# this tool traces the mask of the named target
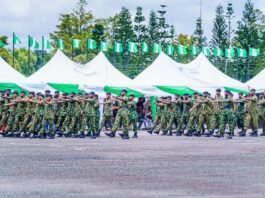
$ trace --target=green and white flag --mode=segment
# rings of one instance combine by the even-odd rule
[[[63,50],[64,50],[64,43],[63,39],[58,39],[58,41],[57,45],[58,49]]]
[[[81,40],[79,39],[73,39],[72,42],[72,47],[78,49],[81,47]]]
[[[4,42],[1,40],[0,41],[0,46],[1,48],[5,46]]]
[[[138,51],[136,43],[132,42],[129,42],[128,45],[128,51],[132,53],[137,53]]]
[[[225,49],[225,57],[228,58],[234,58],[235,56],[235,50],[231,48],[227,49]]]
[[[237,56],[242,58],[246,58],[247,56],[247,51],[245,49],[237,48]]]
[[[43,49],[51,49],[51,44],[50,40],[42,38],[42,45]]]
[[[223,56],[223,52],[220,48],[216,47],[215,49],[214,47],[214,53],[215,57],[218,57]]]
[[[199,47],[195,46],[191,46],[191,53],[194,57],[195,56],[199,53]]]
[[[209,47],[204,47],[203,45],[202,50],[202,51],[205,56],[209,56],[210,55],[210,51]]]
[[[108,43],[106,42],[101,42],[100,45],[100,50],[104,52],[108,51]]]
[[[168,45],[167,48],[166,52],[167,50],[167,55],[172,56],[174,53],[174,47],[172,45]]]
[[[96,49],[97,45],[96,46],[96,41],[92,39],[88,39],[87,42],[87,48],[90,49]]]
[[[187,53],[187,46],[182,45],[178,45],[178,54],[182,55],[186,55]]]
[[[153,50],[154,53],[160,53],[162,49],[162,47],[160,43],[158,44],[159,43],[154,43]]]
[[[143,52],[147,53],[148,51],[148,46],[146,42],[143,42],[142,45],[142,52]]]
[[[250,48],[249,49],[249,56],[254,57],[258,56],[259,54],[260,56],[260,49]]]
[[[19,37],[15,34],[13,34],[13,41],[14,45],[21,44],[22,43]]]
[[[31,48],[38,49],[39,48],[39,44],[36,39],[32,38],[34,37],[29,37],[29,44],[30,48],[33,47]]]
[[[122,53],[123,51],[123,47],[121,43],[115,42],[114,45],[114,51],[117,53]]]

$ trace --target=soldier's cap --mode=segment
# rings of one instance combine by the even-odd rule
[[[200,94],[198,95],[202,97],[204,95]]]
[[[78,95],[83,95],[83,93],[81,92],[79,92]]]
[[[68,96],[68,93],[63,93],[63,96]]]
[[[5,92],[11,92],[11,89],[5,89]]]
[[[111,95],[111,92],[106,92],[106,95]]]
[[[39,97],[43,97],[44,99],[44,95],[41,93],[38,94]]]
[[[194,92],[194,95],[198,95],[199,93],[198,92]]]
[[[30,90],[29,94],[35,95],[35,92],[31,91]]]
[[[95,92],[91,91],[89,94],[95,95]]]
[[[189,94],[188,93],[184,93],[184,96],[189,96]]]
[[[167,99],[172,99],[172,97],[171,96],[167,96]]]
[[[208,93],[208,91],[204,91],[203,94],[207,95]]]
[[[175,94],[175,96],[181,96],[179,94]]]
[[[126,89],[122,89],[121,92],[123,92],[127,93],[128,91]]]
[[[26,92],[24,91],[19,92],[22,93],[26,94]]]
[[[49,90],[45,90],[45,93],[51,93],[51,91]]]
[[[53,92],[59,94],[61,92],[58,91]]]
[[[131,94],[128,96],[135,97],[135,94]]]
[[[18,91],[13,91],[13,94],[17,94],[18,96]]]
[[[221,92],[221,89],[219,87],[217,90],[216,88],[216,92]]]
[[[49,98],[53,98],[53,96],[51,94],[49,94],[45,96],[47,97],[45,98],[51,97]]]
[[[256,91],[253,87],[250,91]]]
[[[72,95],[76,95],[76,93],[75,92],[71,92]]]
[[[239,92],[238,95],[243,95],[243,92]]]
[[[38,96],[42,94],[43,93],[39,92],[36,94]]]
[[[225,93],[230,93],[230,91],[228,90],[224,90]]]

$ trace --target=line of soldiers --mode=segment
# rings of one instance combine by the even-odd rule
[[[236,100],[233,99],[233,94],[227,90],[224,93],[224,98],[221,94],[221,89],[217,89],[214,99],[208,92],[204,92],[203,94],[195,93],[193,98],[188,94],[186,94],[182,97],[176,95],[173,101],[171,96],[161,98],[157,100],[157,115],[154,121],[154,125],[152,129],[147,132],[151,134],[153,133],[158,134],[162,129],[162,135],[173,136],[173,125],[175,124],[176,128],[175,132],[177,136],[185,135],[186,136],[199,136],[203,135],[207,137],[213,136],[219,138],[224,137],[226,128],[228,124],[227,139],[231,139],[234,135],[234,131],[236,127],[243,129],[239,132],[239,136],[246,136],[247,128],[252,127],[252,131],[249,136],[258,136],[258,125],[259,115],[263,122],[263,131],[260,135],[265,137],[265,99],[263,94],[258,98],[254,89],[251,89],[250,94],[244,96],[243,93],[239,93]]]
[[[57,91],[52,96],[49,90],[45,91],[46,94],[30,92],[27,94],[23,91],[19,93],[15,91],[11,94],[10,90],[0,91],[0,131],[3,137],[8,137],[37,138],[44,139],[46,138],[53,139],[56,134],[60,137],[67,137],[84,138],[88,135],[92,140],[100,136],[100,133],[103,128],[111,128],[111,132],[105,134],[111,138],[115,137],[116,131],[123,126],[123,133],[118,134],[124,139],[129,139],[129,126],[132,126],[134,133],[133,138],[137,138],[137,118],[135,96],[132,94],[126,98],[127,90],[122,90],[120,96],[115,97],[110,93],[106,93],[106,97],[103,102],[99,102],[98,97],[93,91],[88,94],[77,93],[61,94]],[[100,121],[100,104],[103,104],[103,114],[101,124]],[[117,112],[114,121],[113,112]]]

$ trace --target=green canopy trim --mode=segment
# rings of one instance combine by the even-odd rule
[[[136,98],[142,97],[145,95],[141,93],[133,90],[126,87],[117,87],[105,86],[104,89],[105,92],[110,92],[114,94],[119,95],[122,89],[126,89],[128,91],[127,95],[134,94]]]
[[[23,91],[27,92],[27,90],[23,89],[14,83],[0,83],[0,90],[4,90],[3,91],[6,89],[11,89],[11,92],[16,91],[20,92]]]
[[[155,86],[159,89],[163,91],[171,94],[175,94],[184,95],[186,93],[191,95],[195,92],[193,90],[185,86]]]
[[[227,90],[237,93],[243,92],[241,93],[245,94],[250,94],[248,93],[250,92],[241,90],[234,88],[228,87],[224,87],[225,90]]]
[[[84,92],[79,90],[79,85],[77,84],[64,84],[50,83],[46,83],[50,86],[56,90],[61,92],[64,93],[68,93],[73,92],[77,93],[80,92],[84,93]]]
[[[157,106],[155,102],[156,102],[156,97],[152,96],[151,98],[150,96],[150,103],[151,107],[152,115],[153,120],[155,120],[157,113]]]

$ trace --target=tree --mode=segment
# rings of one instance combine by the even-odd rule
[[[227,44],[229,48],[231,45],[232,35],[234,31],[232,28],[232,20],[235,16],[234,17],[234,12],[233,8],[232,3],[228,3],[227,8],[226,17],[228,25],[228,29],[227,34],[228,38],[227,39]]]
[[[158,25],[157,16],[155,12],[153,11],[151,11],[149,17],[148,29],[150,40],[153,42],[158,42],[159,36]]]
[[[158,11],[158,12],[160,15],[158,19],[159,23],[158,22],[159,35],[159,39],[161,43],[162,41],[163,45],[168,37],[168,32],[167,30],[169,26],[166,22],[166,20],[165,16],[166,12],[165,8],[168,6],[164,5],[160,5],[161,9],[159,10]]]
[[[207,41],[206,37],[203,36],[202,21],[200,17],[199,17],[196,22],[196,26],[193,37],[194,39],[194,44],[198,46],[201,49],[203,45],[207,44],[206,43],[206,39]]]
[[[260,38],[257,21],[258,20],[257,16],[257,12],[255,12],[254,3],[250,0],[248,0],[245,4],[245,6],[243,12],[243,16],[241,20],[237,22],[237,30],[235,33],[235,40],[237,43],[237,47],[243,48],[247,50],[247,55],[249,52],[249,47],[257,48],[260,43]],[[247,58],[244,70],[245,72],[245,80],[247,81],[250,77],[250,59],[249,55],[247,57]]]
[[[214,21],[214,23],[212,31],[212,35],[211,44],[212,48],[218,47],[219,48],[223,50],[227,47],[227,27],[225,18],[224,14],[224,10],[222,6],[219,4],[216,8],[216,15]]]
[[[141,7],[137,7],[136,15],[134,19],[135,24],[134,27],[134,31],[136,32],[137,38],[137,42],[140,43],[142,42],[145,35],[146,27],[143,23],[145,21],[145,17],[143,16],[142,9]]]
[[[94,26],[93,30],[92,31],[92,37],[97,43],[97,45],[100,45],[100,42],[105,40],[105,30],[104,25],[100,23],[96,23]]]

